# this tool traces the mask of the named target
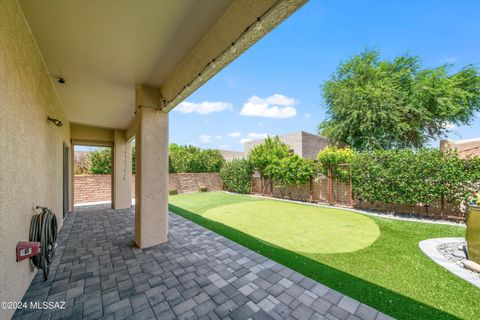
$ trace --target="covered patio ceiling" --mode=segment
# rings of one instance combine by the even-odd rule
[[[168,111],[296,10],[306,1],[287,0],[201,0],[160,1],[154,0],[79,1],[63,0],[20,0],[20,4],[35,38],[57,90],[69,121],[77,123],[109,128],[126,129],[133,122],[135,107],[135,85],[140,84],[158,88],[168,104]],[[243,34],[245,38],[238,49],[228,53],[221,60],[217,57]],[[215,70],[211,70],[199,79],[195,79],[215,57],[218,61]],[[245,35],[245,30],[264,15],[266,20],[262,26]],[[59,83],[57,78],[63,78],[66,83]]]

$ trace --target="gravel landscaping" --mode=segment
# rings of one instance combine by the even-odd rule
[[[437,246],[437,250],[448,260],[456,264],[460,267],[474,275],[480,278],[480,273],[476,272],[464,267],[463,262],[466,258],[465,250],[466,242],[455,242],[449,243],[441,244]]]

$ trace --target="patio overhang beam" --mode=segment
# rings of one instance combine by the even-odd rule
[[[160,106],[161,112],[169,112],[206,82],[277,26],[307,2],[309,0],[268,0],[262,1],[248,0],[243,1],[236,1],[229,7],[225,13],[159,88],[154,88],[141,84],[137,86],[154,90],[158,90],[155,95],[151,92],[150,97],[157,99],[154,104]],[[130,141],[135,135],[136,120],[132,120],[126,131],[126,139]],[[140,105],[137,100],[136,109]]]
[[[169,112],[211,78],[263,37],[307,2],[309,0],[281,0],[275,1],[271,0],[265,1],[247,0],[249,1],[235,1],[218,21],[164,83],[161,87],[161,92],[165,105],[163,111]]]

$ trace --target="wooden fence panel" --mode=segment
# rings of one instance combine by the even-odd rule
[[[313,176],[311,182],[299,186],[293,185],[289,185],[285,187],[276,186],[273,182],[273,187],[270,191],[270,179],[264,178],[264,189],[262,193],[262,184],[260,176],[252,176],[252,188],[251,192],[255,194],[261,194],[278,198],[308,202],[323,203],[332,203],[336,205],[347,206],[361,209],[388,212],[393,212],[403,214],[410,214],[433,218],[441,218],[459,220],[465,220],[465,215],[461,209],[460,204],[444,202],[442,211],[442,202],[440,198],[427,206],[423,204],[396,204],[377,202],[362,201],[358,199],[352,199],[352,189],[349,182],[345,182],[331,178],[332,198],[330,200],[328,191],[329,185],[329,177],[324,175]]]

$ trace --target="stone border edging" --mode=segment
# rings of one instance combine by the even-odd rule
[[[433,224],[446,225],[457,226],[467,228],[465,223],[454,222],[442,220],[438,220],[420,219],[414,217],[410,218],[401,217],[395,216],[389,213],[381,214],[363,210],[350,208],[349,207],[333,206],[323,204],[306,202],[279,198],[258,195],[256,194],[247,194],[247,195],[260,198],[287,202],[314,206],[334,209],[345,210],[361,214],[382,218],[396,220],[413,222],[420,223]],[[224,191],[223,192],[231,194],[239,194],[234,192]]]
[[[441,266],[466,281],[479,288],[480,288],[480,278],[475,276],[469,271],[465,269],[450,261],[446,258],[438,251],[437,247],[442,244],[458,242],[462,243],[466,240],[463,238],[459,238],[452,237],[448,238],[437,238],[424,240],[419,243],[419,247],[425,255]]]

